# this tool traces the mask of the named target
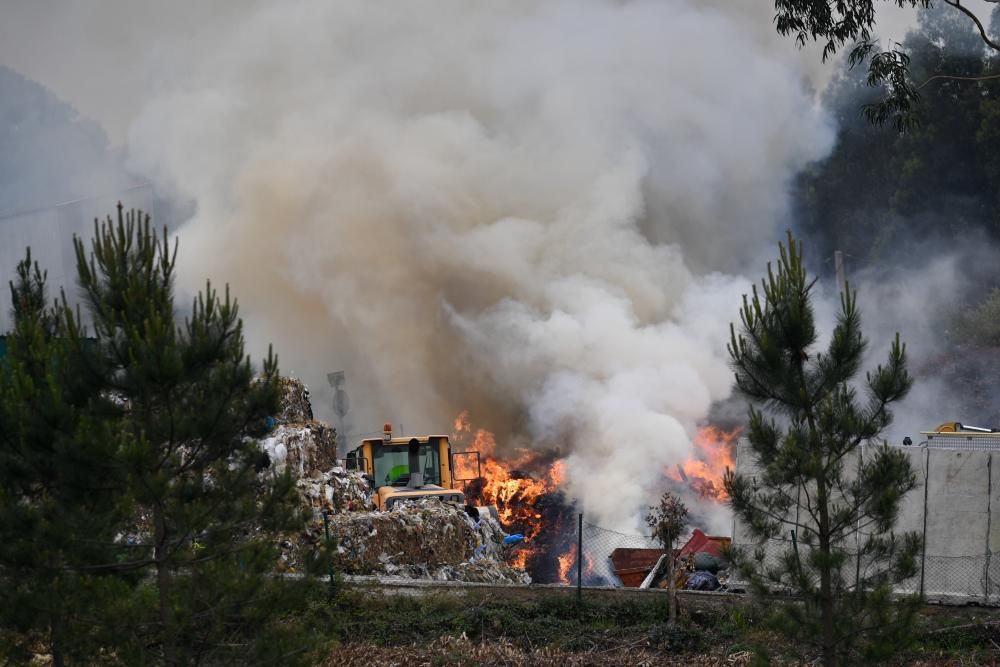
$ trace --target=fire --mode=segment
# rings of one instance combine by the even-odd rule
[[[522,450],[509,462],[502,462],[495,457],[496,443],[494,435],[483,429],[473,429],[467,411],[463,411],[456,419],[454,439],[458,442],[468,443],[468,450],[479,452],[479,466],[477,471],[475,457],[458,455],[455,459],[456,478],[466,480],[482,478],[482,488],[476,490],[485,503],[496,506],[502,524],[506,526],[514,524],[527,524],[525,535],[528,540],[535,535],[540,527],[541,515],[534,510],[534,505],[541,496],[552,491],[560,485],[563,479],[565,468],[564,461],[558,460],[548,465],[541,465],[545,469],[541,475],[530,476],[522,472],[521,468],[538,469],[540,461],[540,454],[531,450]]]
[[[549,471],[549,477],[553,486],[557,487],[561,486],[563,481],[565,478],[565,468],[566,466],[565,461],[560,459],[553,463]]]
[[[572,544],[567,552],[557,557],[558,564],[559,582],[565,584],[575,583],[577,578],[575,570],[578,565],[578,550],[576,544]],[[594,562],[591,554],[586,550],[584,551],[583,572],[583,580],[585,584],[594,574]]]
[[[528,557],[534,554],[534,549],[522,548],[515,552],[512,559],[510,560],[510,564],[517,569],[525,570],[527,566]]]
[[[570,579],[569,577],[571,568],[576,561],[577,551],[577,547],[574,543],[569,551],[562,555],[558,556],[558,569],[560,582],[566,584],[570,583]]]
[[[467,497],[482,504],[495,506],[502,524],[509,532],[519,532],[525,536],[525,542],[512,555],[511,565],[525,570],[533,557],[542,555],[538,542],[533,542],[542,529],[545,519],[537,504],[539,500],[557,490],[565,479],[565,462],[545,453],[527,449],[514,451],[509,459],[502,461],[496,457],[497,444],[494,435],[487,430],[473,428],[468,411],[464,411],[455,418],[453,440],[461,449],[479,452],[478,467],[475,456],[458,454],[454,456],[455,479],[465,481]],[[560,526],[548,526],[557,531]]]
[[[491,432],[473,427],[468,411],[464,411],[456,417],[452,439],[455,445],[454,464],[455,479],[463,482],[466,495],[473,504],[495,505],[502,525],[507,532],[524,534],[526,540],[511,553],[509,563],[515,567],[528,570],[537,581],[570,583],[576,580],[575,568],[579,557],[575,540],[575,509],[558,492],[566,477],[566,461],[536,450],[524,449],[505,452],[503,461],[497,457],[497,440]],[[694,439],[695,453],[689,460],[666,472],[671,477],[687,485],[704,498],[717,503],[726,499],[722,481],[726,467],[734,467],[735,442],[741,430],[726,431],[712,425],[698,429]],[[594,561],[585,548],[583,557],[584,581],[594,580]],[[464,455],[458,450],[476,451],[480,456]]]
[[[722,501],[727,498],[723,485],[723,476],[726,469],[735,467],[734,462],[735,443],[742,429],[737,428],[728,432],[714,426],[709,425],[699,429],[694,438],[696,455],[678,467],[677,474],[669,474],[674,478],[686,482],[702,497]]]

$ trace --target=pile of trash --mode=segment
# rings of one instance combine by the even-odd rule
[[[289,468],[293,477],[300,480],[309,477],[315,473],[329,470],[337,464],[336,454],[337,444],[336,431],[322,422],[314,420],[307,387],[300,380],[282,377],[278,380],[281,391],[282,400],[280,413],[267,419],[271,431],[260,443],[261,448],[267,455],[267,463],[280,473]]]
[[[711,591],[725,591],[729,580],[730,562],[726,559],[724,552],[729,543],[729,538],[706,536],[702,531],[695,529],[692,536],[684,546],[676,552],[674,567],[674,579],[676,588],[682,590]],[[666,554],[653,567],[648,578],[648,582],[644,581],[642,587],[667,588],[669,584],[666,569]]]
[[[348,512],[369,512],[375,509],[369,484],[361,473],[347,470],[339,466],[335,466],[324,473],[315,468],[304,478],[297,479],[296,484],[300,496],[305,504],[313,510],[314,517],[321,517],[324,511],[329,513]]]
[[[279,423],[301,423],[310,422],[314,419],[310,400],[310,394],[308,389],[302,381],[293,378],[279,377],[278,382],[281,393],[281,412],[275,417]]]
[[[321,422],[311,421],[309,422],[277,425],[260,443],[261,449],[267,454],[269,466],[273,466],[276,471],[281,473],[288,467],[293,477],[299,479],[310,477],[315,471],[322,472],[336,466],[336,432]]]
[[[402,502],[390,511],[343,511],[326,516],[334,550],[334,569],[347,574],[374,574],[444,581],[473,581],[497,583],[530,583],[528,575],[507,565],[502,556],[504,533],[497,521],[489,515],[476,519],[461,507],[435,498]],[[304,535],[306,543],[316,544],[325,538],[323,517],[314,515]]]
[[[686,557],[678,571],[678,588],[699,591],[721,591],[726,590],[730,564],[720,556],[702,552]]]
[[[291,572],[302,571],[326,539],[329,531],[335,569],[346,574],[381,575],[420,579],[498,583],[530,583],[529,575],[506,564],[504,539],[508,537],[496,519],[435,498],[401,502],[388,512],[376,511],[367,477],[359,471],[349,471],[336,464],[336,432],[313,418],[308,389],[298,380],[281,378],[283,401],[281,412],[269,420],[272,429],[259,444],[268,457],[268,468],[278,472],[290,471],[303,504],[312,511],[306,527],[300,534],[285,536],[278,570]]]

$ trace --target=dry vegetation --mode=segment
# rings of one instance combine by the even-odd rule
[[[320,665],[437,665],[462,664],[547,665],[749,665],[761,657],[782,665],[818,664],[818,651],[789,645],[762,626],[762,611],[749,603],[724,596],[684,596],[680,623],[673,629],[666,624],[666,600],[664,595],[588,591],[579,605],[572,590],[493,588],[392,596],[376,589],[347,589],[329,610],[338,627]],[[978,608],[927,607],[914,630],[915,645],[893,664],[935,666],[994,664],[1000,653],[1000,611]]]

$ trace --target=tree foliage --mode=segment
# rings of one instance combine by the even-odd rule
[[[647,525],[651,528],[653,537],[661,542],[666,553],[667,563],[669,623],[676,623],[677,613],[676,586],[673,554],[677,541],[686,528],[690,517],[688,509],[684,503],[676,495],[669,491],[665,491],[662,495],[658,506],[649,508],[650,512],[646,518]]]
[[[822,256],[828,256],[838,249],[850,256],[855,267],[899,265],[905,257],[915,264],[923,251],[915,241],[930,241],[938,251],[969,239],[987,241],[1000,239],[1000,135],[997,121],[1000,116],[1000,81],[975,81],[940,78],[921,89],[921,106],[913,111],[922,121],[903,136],[879,131],[858,116],[857,109],[880,99],[881,90],[867,87],[866,74],[858,70],[845,69],[830,83],[823,100],[839,126],[838,141],[829,157],[809,167],[798,179],[794,193],[800,229]],[[937,76],[974,78],[995,68],[996,58],[970,46],[979,40],[966,20],[947,6],[921,10],[918,26],[904,41],[911,75],[921,80]],[[980,264],[968,267],[965,276],[986,289],[996,284],[997,276]]]
[[[650,512],[646,518],[646,523],[651,529],[654,538],[660,541],[665,549],[673,549],[680,536],[686,528],[689,518],[689,511],[685,504],[673,493],[666,491],[662,495],[658,506],[649,508]]]
[[[965,32],[974,36],[974,43],[966,41],[948,44],[948,48],[963,56],[973,53],[973,49],[1000,54],[1000,44],[992,38],[982,19],[959,0],[945,0],[937,7],[929,0],[854,0],[850,2],[802,0],[776,0],[776,27],[780,34],[793,37],[800,46],[812,41],[822,44],[822,57],[824,61],[849,44],[850,50],[848,60],[852,67],[868,62],[868,85],[882,88],[883,94],[880,99],[864,104],[864,116],[877,125],[892,124],[901,132],[915,128],[918,119],[914,112],[921,98],[921,90],[933,79],[911,68],[911,59],[906,46],[895,44],[884,50],[875,35],[877,24],[877,11],[880,5],[889,4],[923,10],[921,27],[926,32],[933,26],[928,19],[947,25],[959,19],[970,29]],[[968,77],[958,74],[941,73],[933,78],[959,80],[963,78],[983,79],[988,76],[982,73]]]
[[[140,212],[125,213],[119,204],[118,219],[97,224],[91,251],[75,238],[79,282],[86,313],[70,309],[65,298],[53,306],[45,305],[45,275],[27,259],[20,265],[13,289],[15,326],[0,374],[0,494],[0,579],[21,591],[27,607],[12,614],[21,621],[20,646],[40,635],[53,652],[83,663],[95,658],[127,664],[250,664],[264,657],[283,664],[302,657],[303,644],[288,644],[295,630],[280,617],[297,606],[297,585],[274,578],[278,534],[299,527],[301,517],[289,474],[261,473],[261,452],[253,437],[263,433],[266,416],[278,410],[277,360],[270,354],[257,375],[246,354],[236,302],[209,286],[196,297],[184,321],[177,319],[173,290],[176,251]]]
[[[108,571],[92,567],[97,563],[114,562],[120,550],[114,543],[115,532],[131,508],[119,489],[124,477],[114,457],[124,441],[117,423],[96,418],[101,398],[90,392],[64,335],[66,323],[47,302],[45,275],[28,252],[26,259],[18,264],[16,280],[11,283],[14,329],[8,337],[8,350],[0,369],[0,576],[5,595],[0,611],[0,626],[16,630],[5,638],[4,652],[16,662],[27,662],[31,646],[38,640],[50,647],[55,665],[93,660],[107,634],[106,628],[114,623],[112,598],[126,595],[134,579],[107,577]]]
[[[747,438],[760,473],[752,478],[729,470],[723,482],[737,517],[763,546],[753,554],[736,554],[740,570],[759,594],[776,588],[789,590],[801,597],[802,605],[780,605],[774,613],[774,625],[797,641],[820,647],[825,665],[851,664],[861,658],[877,661],[886,657],[905,639],[918,599],[889,600],[894,585],[914,575],[921,542],[915,533],[896,535],[893,530],[902,497],[917,485],[906,453],[886,446],[869,448],[860,457],[859,446],[874,439],[892,422],[891,405],[906,396],[912,382],[906,368],[905,346],[895,337],[886,362],[856,381],[866,347],[854,293],[846,290],[841,296],[841,310],[825,351],[817,350],[818,333],[811,303],[812,282],[806,276],[800,244],[789,234],[776,267],[768,266],[767,276],[743,303],[740,328],[733,327],[729,349],[738,389],[751,400]],[[777,558],[768,557],[768,548],[783,545]],[[793,541],[772,542],[789,535]]]

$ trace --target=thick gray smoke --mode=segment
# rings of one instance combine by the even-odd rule
[[[724,344],[749,279],[740,277],[750,265],[755,276],[786,220],[786,184],[800,166],[825,154],[834,135],[805,89],[792,46],[774,37],[767,2],[564,0],[473,4],[465,0],[401,3],[299,0],[276,7],[234,10],[211,21],[226,28],[207,39],[185,36],[177,67],[158,79],[156,94],[143,100],[126,142],[134,165],[197,203],[197,213],[180,228],[182,289],[194,292],[206,278],[230,283],[242,306],[254,353],[273,341],[286,370],[304,378],[323,401],[326,372],[346,369],[354,430],[376,430],[387,419],[409,431],[448,432],[457,412],[469,408],[473,424],[495,431],[500,444],[558,449],[567,457],[567,488],[596,524],[635,531],[640,511],[653,500],[664,471],[692,456],[691,438],[712,404],[732,391]],[[158,59],[181,49],[161,35],[153,40]]]

